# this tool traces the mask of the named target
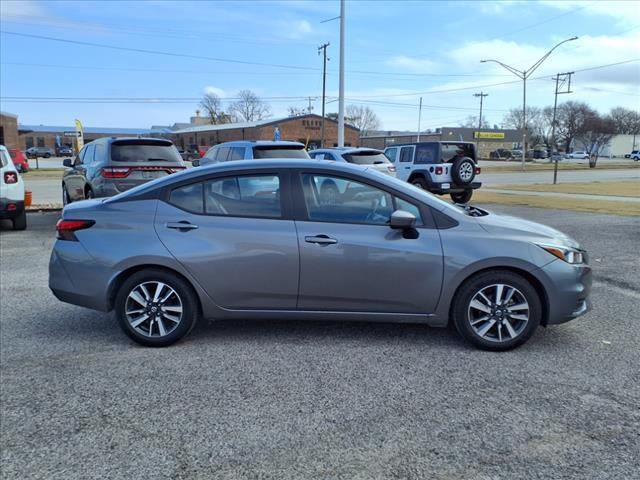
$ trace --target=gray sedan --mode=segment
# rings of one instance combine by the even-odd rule
[[[148,346],[167,346],[188,335],[198,319],[280,319],[409,322],[445,327],[451,323],[464,338],[479,348],[502,351],[522,345],[538,327],[566,322],[588,312],[591,273],[586,254],[574,240],[553,229],[521,219],[497,215],[478,208],[454,206],[404,182],[369,169],[347,164],[287,159],[229,162],[189,170],[144,184],[111,198],[81,201],[66,206],[57,227],[58,235],[50,260],[49,286],[59,300],[106,312],[114,310],[124,332],[135,341]],[[324,196],[321,187],[328,179],[341,186],[338,195]]]

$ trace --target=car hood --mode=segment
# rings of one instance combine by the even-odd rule
[[[517,217],[497,214],[489,212],[484,216],[475,218],[481,227],[489,233],[504,236],[526,237],[531,241],[561,245],[573,248],[579,248],[579,244],[572,238],[560,231],[545,225]]]

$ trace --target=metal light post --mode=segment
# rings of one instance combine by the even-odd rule
[[[522,170],[525,170],[527,131],[526,104],[526,81],[531,75],[550,55],[554,50],[564,43],[578,39],[575,35],[574,37],[564,40],[558,43],[528,69],[524,70],[519,70],[494,59],[489,59],[481,60],[481,63],[493,62],[498,64],[523,80],[523,93],[522,136]]]

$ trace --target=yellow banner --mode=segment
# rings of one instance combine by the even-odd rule
[[[474,131],[474,138],[479,139],[504,139],[505,137],[505,133],[501,132],[480,132],[476,131],[475,133]]]
[[[84,145],[83,130],[80,120],[76,119],[75,118],[75,123],[77,138],[76,136],[77,142],[77,146],[78,152],[82,149]]]

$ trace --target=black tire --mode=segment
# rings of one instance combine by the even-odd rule
[[[44,153],[44,158],[47,159],[51,157],[51,154],[47,153],[45,155]]]
[[[452,199],[454,203],[464,204],[468,203],[471,199],[473,194],[473,190],[465,190],[461,192],[454,192],[450,193],[451,199]]]
[[[475,162],[470,158],[466,157],[462,157],[456,159],[453,163],[451,171],[452,179],[459,185],[465,185],[469,184],[474,180],[475,176]]]
[[[174,344],[186,336],[194,327],[199,316],[199,301],[191,285],[179,276],[165,270],[150,268],[135,273],[125,280],[120,287],[116,296],[115,305],[116,316],[119,324],[124,333],[137,343],[152,347],[164,347]],[[176,327],[168,320],[162,320],[165,329],[171,324],[174,328],[165,335],[160,334],[157,320],[145,321],[140,325],[140,329],[135,328],[127,317],[126,310],[128,301],[130,301],[129,294],[141,284],[151,284],[155,282],[160,282],[173,289],[176,294],[182,310],[179,322]],[[146,329],[151,331],[151,336],[140,331]],[[153,335],[154,330],[159,330],[157,336]],[[175,300],[173,294],[171,299]]]
[[[94,197],[94,193],[91,188],[87,188],[85,191],[85,199],[93,199]]]
[[[411,184],[419,188],[424,190],[428,190],[428,184],[426,180],[422,177],[416,177],[411,180],[410,181]]]
[[[13,230],[20,231],[24,231],[27,227],[27,219],[26,212],[24,209],[19,216],[12,219],[12,224]]]
[[[453,302],[451,319],[460,335],[466,340],[478,348],[493,351],[503,351],[515,348],[526,342],[533,334],[541,321],[542,311],[539,295],[529,281],[520,275],[509,271],[496,270],[479,274],[465,281],[458,291]],[[492,313],[481,311],[470,305],[472,301],[484,289],[489,292],[498,283],[515,289],[517,293],[513,294],[509,302],[513,308],[523,304],[522,299],[527,302],[527,315],[518,314],[518,317],[529,316],[524,324],[503,312]],[[506,322],[517,335],[511,336],[506,327]],[[474,315],[491,317],[485,321],[477,317],[471,318]],[[502,329],[504,325],[504,335],[509,335],[509,339],[503,339]],[[489,329],[481,336],[482,330],[488,325]],[[478,327],[478,332],[472,324],[472,320]],[[520,307],[515,311],[523,311]],[[487,295],[491,301],[490,293]],[[515,306],[512,302],[518,302]],[[500,334],[500,338],[495,338]]]
[[[73,202],[71,200],[69,197],[68,192],[66,188],[65,184],[62,184],[62,200],[63,206],[65,206]]]

